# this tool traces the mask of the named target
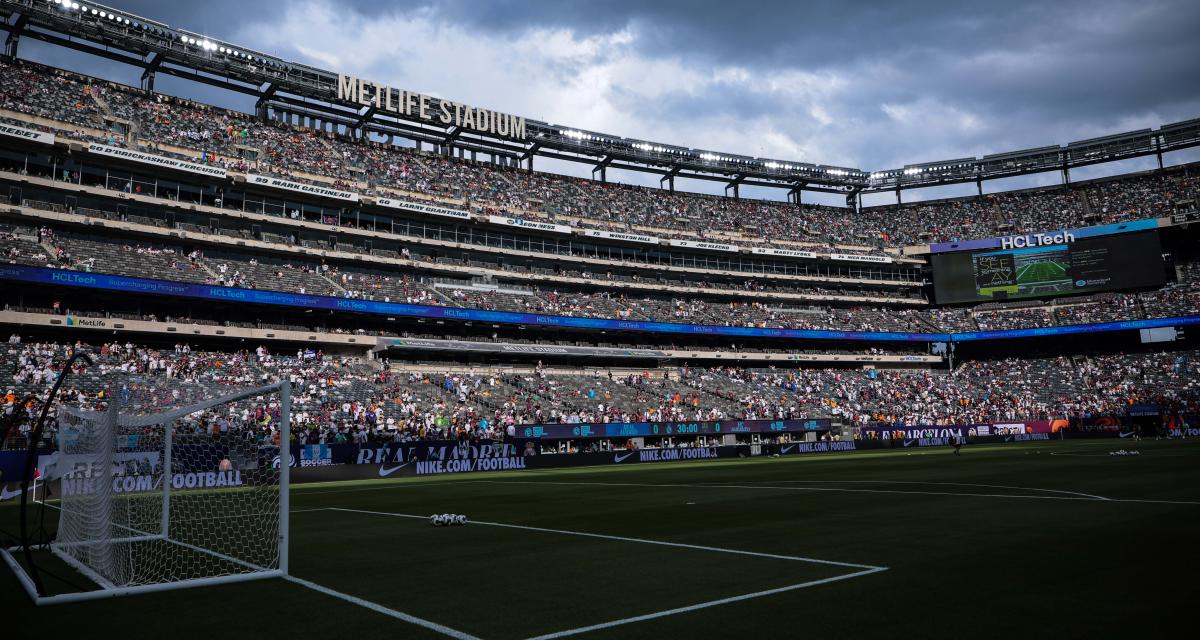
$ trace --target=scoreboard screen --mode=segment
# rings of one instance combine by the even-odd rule
[[[1113,290],[1161,286],[1166,280],[1157,231],[1084,238],[1071,243],[1037,247],[938,254],[932,258],[936,302],[940,304],[1034,298],[1084,294]]]

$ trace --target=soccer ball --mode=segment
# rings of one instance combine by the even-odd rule
[[[455,518],[455,525],[464,525],[467,523],[467,519],[465,515],[456,515]]]
[[[430,524],[434,526],[441,526],[444,524],[443,517],[437,514],[430,516]]]

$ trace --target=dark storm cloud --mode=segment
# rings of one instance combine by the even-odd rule
[[[670,123],[671,143],[710,148],[702,124],[717,119],[762,123],[808,148],[818,144],[827,156],[798,159],[849,164],[867,169],[1038,146],[1200,116],[1200,2],[944,2],[905,0],[869,3],[823,0],[815,2],[732,2],[725,0],[594,1],[558,0],[548,2],[459,0],[406,1],[326,0],[341,11],[373,18],[420,15],[434,23],[493,38],[517,38],[533,29],[562,29],[580,38],[628,31],[634,35],[626,47],[641,60],[669,60],[711,76],[719,69],[736,68],[764,82],[796,73],[841,80],[849,85],[809,101],[779,98],[779,93],[735,82],[711,81],[696,91],[680,91],[643,104],[636,90],[614,85],[608,99],[635,119]],[[242,24],[269,25],[272,19],[303,8],[302,0],[262,3],[216,0],[202,3],[121,2],[120,7],[178,26],[220,37],[247,36]],[[757,154],[755,141],[747,141],[744,149],[721,149]],[[540,105],[528,104],[523,113],[537,115]],[[812,116],[817,106],[830,120]]]

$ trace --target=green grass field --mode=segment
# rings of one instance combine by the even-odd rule
[[[1044,283],[1053,283],[1069,279],[1066,266],[1052,259],[1044,259],[1025,263],[1017,271],[1016,280],[1018,285],[1032,286]]]
[[[1108,440],[967,447],[959,458],[946,449],[904,450],[801,457],[521,472],[298,486],[292,491],[292,574],[309,585],[279,579],[43,608],[33,607],[8,570],[0,578],[8,638],[264,638],[273,637],[518,639],[536,637],[625,638],[874,638],[1153,637],[1188,628],[1194,614],[1187,603],[1200,584],[1200,442]],[[429,513],[464,513],[474,521],[466,527],[432,528]],[[15,531],[17,508],[0,506],[0,529]],[[1141,450],[1139,457],[1113,458],[1106,453],[1124,446]],[[380,606],[380,612],[329,594],[330,590]],[[446,627],[442,632],[402,619],[405,615]]]

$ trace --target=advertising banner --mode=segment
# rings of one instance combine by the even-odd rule
[[[731,244],[708,242],[698,241],[676,240],[668,240],[668,245],[674,247],[702,249],[727,252],[739,252],[739,247]]]
[[[970,435],[978,435],[978,431],[969,426],[941,426],[917,425],[915,426],[891,427],[878,426],[866,427],[860,427],[860,432],[864,439],[877,439],[882,440],[928,438],[939,438],[962,437]]]
[[[535,221],[519,218],[489,215],[488,221],[495,224],[534,230],[568,234],[572,233],[572,228],[568,226],[544,222]]]
[[[43,144],[53,145],[55,140],[55,135],[52,133],[47,133],[21,127],[5,123],[0,123],[0,135],[22,139]]]
[[[590,229],[577,229],[575,232],[579,235],[587,237],[599,238],[646,244],[650,244],[657,245],[662,241],[658,238],[644,235],[620,232],[612,232]]]
[[[750,250],[750,254],[786,257],[814,259],[818,257],[817,253],[810,251],[781,249],[757,247],[753,247]]]
[[[678,422],[596,423],[524,425],[517,427],[516,439],[561,439],[616,438],[711,435],[746,433],[770,433],[820,431],[829,431],[831,422],[827,419],[811,419],[807,420],[754,420],[732,421]]]
[[[160,168],[178,170],[212,177],[225,178],[227,174],[224,168],[195,163],[173,158],[146,153],[140,151],[104,145],[96,143],[89,143],[87,150],[91,153],[153,166]]]
[[[336,199],[357,202],[359,198],[358,194],[339,190],[317,185],[295,182],[279,178],[254,174],[247,174],[246,179],[248,184],[268,187]]]
[[[462,210],[454,209],[422,203],[386,198],[376,198],[376,204],[382,207],[407,211],[424,214],[457,219],[464,220],[470,220],[471,216],[469,212]]]
[[[833,260],[876,263],[893,263],[892,257],[873,255],[847,254],[833,253],[828,256]]]

